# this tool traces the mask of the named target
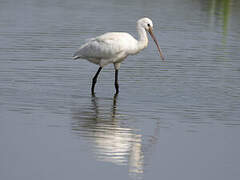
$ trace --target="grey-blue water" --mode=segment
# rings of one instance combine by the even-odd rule
[[[240,176],[240,64],[240,2],[236,0],[143,0],[139,1],[95,0],[82,1],[78,0],[0,0],[0,180],[22,179],[26,180],[109,179],[121,180],[126,179],[204,180],[239,180]],[[101,73],[96,87],[96,98],[90,95],[91,80],[98,67],[84,60],[72,61],[72,55],[85,40],[109,31],[127,31],[136,37],[136,21],[145,15],[154,21],[154,31],[166,58],[165,62],[161,61],[153,41],[151,39],[147,49],[135,56],[129,56],[121,66],[119,73],[120,94],[114,98],[114,70],[112,65],[107,66]]]

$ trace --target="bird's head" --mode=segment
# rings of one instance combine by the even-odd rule
[[[148,30],[153,29],[153,25],[152,21],[148,18],[142,18],[138,20],[138,25],[142,27],[147,31],[150,31]]]
[[[153,31],[153,24],[151,19],[144,17],[146,18],[142,18],[137,21],[137,25],[140,27],[144,28],[148,33],[149,31],[149,33],[154,41],[157,47],[159,52],[162,59],[163,61],[164,59],[164,57],[161,50],[155,37]]]

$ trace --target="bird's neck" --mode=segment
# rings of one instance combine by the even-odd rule
[[[138,48],[141,50],[147,47],[148,44],[148,40],[146,30],[142,27],[138,25],[137,24],[138,38]]]

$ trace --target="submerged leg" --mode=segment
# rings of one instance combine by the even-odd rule
[[[118,78],[118,69],[116,69],[115,72],[115,84],[116,94],[120,93],[119,92]]]
[[[91,91],[94,96],[94,88],[97,81],[98,76],[101,70],[102,70],[102,66],[101,68],[100,66],[97,72],[92,80],[92,86]]]

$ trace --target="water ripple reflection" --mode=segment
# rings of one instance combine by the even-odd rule
[[[110,98],[100,98],[93,96],[91,99],[91,103],[83,108],[73,109],[72,118],[73,118],[72,127],[72,131],[77,134],[91,142],[94,147],[91,149],[93,150],[97,160],[113,163],[117,165],[128,165],[129,173],[136,175],[141,175],[144,171],[144,159],[146,154],[156,141],[158,132],[149,138],[147,143],[143,142],[143,136],[135,129],[129,126],[124,115],[117,112],[117,106],[118,96],[115,95],[112,99]],[[113,102],[109,107],[109,102]],[[145,149],[146,143],[147,147]]]

